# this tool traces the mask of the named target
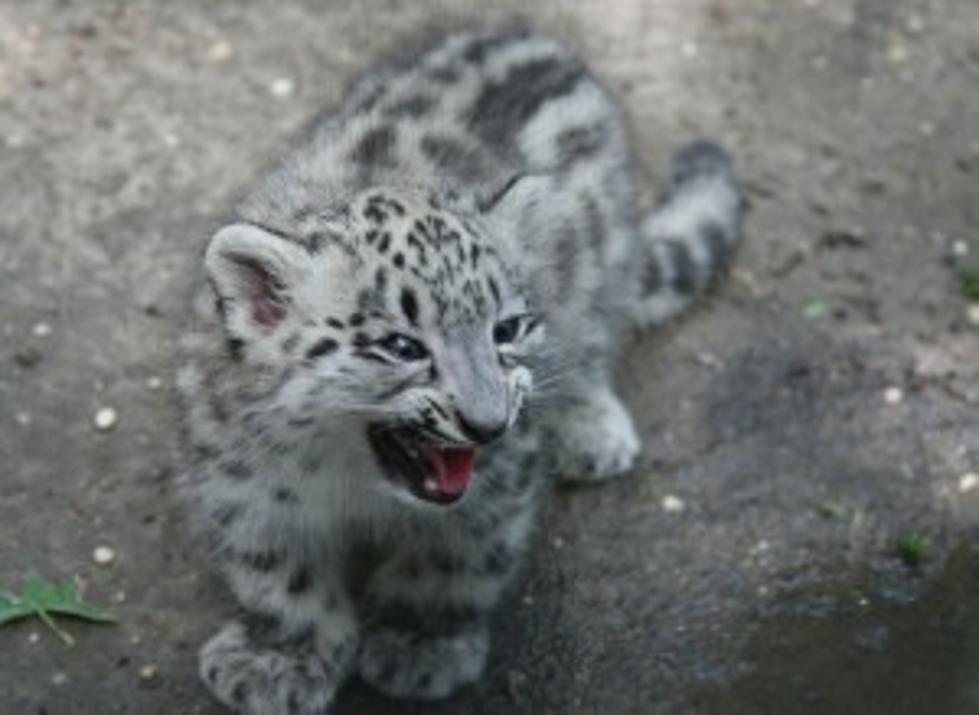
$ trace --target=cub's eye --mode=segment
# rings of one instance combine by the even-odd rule
[[[422,360],[428,357],[429,353],[426,347],[419,341],[409,336],[398,333],[391,333],[377,343],[379,346],[394,357],[406,362]]]
[[[508,344],[513,342],[520,334],[524,316],[515,316],[499,322],[493,327],[493,340],[498,345]]]

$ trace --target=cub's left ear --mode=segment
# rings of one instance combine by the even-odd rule
[[[251,224],[239,223],[223,227],[212,237],[205,255],[205,268],[218,294],[223,310],[225,321],[268,328],[277,325],[286,315],[290,305],[290,292],[309,270],[309,255],[302,247],[284,238]]]

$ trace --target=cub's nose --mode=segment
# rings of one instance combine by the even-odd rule
[[[456,410],[456,419],[460,429],[466,437],[476,443],[483,444],[489,443],[497,439],[503,435],[507,427],[507,423],[505,419],[491,422],[474,420],[473,418],[468,418],[461,412]]]

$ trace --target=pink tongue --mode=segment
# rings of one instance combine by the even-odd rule
[[[441,492],[454,496],[463,493],[466,489],[470,480],[476,455],[475,450],[471,448],[464,449],[434,449],[428,450],[428,456],[434,471],[434,477]]]

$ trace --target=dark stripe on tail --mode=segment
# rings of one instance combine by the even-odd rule
[[[646,263],[641,278],[638,322],[644,326],[660,324],[689,307],[709,286],[727,264],[741,237],[743,200],[731,159],[723,149],[712,143],[701,140],[682,150],[675,159],[671,187],[662,205],[645,219],[641,226],[642,239],[646,242]]]

